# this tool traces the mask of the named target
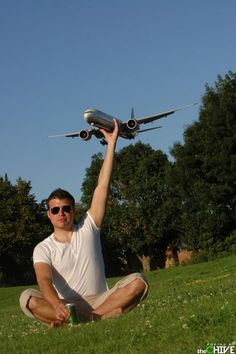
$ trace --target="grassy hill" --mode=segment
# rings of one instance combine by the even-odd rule
[[[150,285],[150,292],[148,298],[129,314],[116,318],[72,327],[49,330],[45,325],[29,319],[22,313],[18,305],[18,298],[24,287],[6,288],[0,289],[0,353],[25,354],[33,354],[37,353],[50,354],[54,353],[61,354],[73,353],[106,354],[116,353],[125,354],[185,354],[198,353],[200,349],[205,350],[208,343],[219,344],[232,344],[236,354],[236,255],[214,261],[195,265],[183,266],[151,272],[147,274]],[[112,285],[117,279],[111,278],[108,283]]]

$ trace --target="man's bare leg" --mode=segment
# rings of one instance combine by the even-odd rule
[[[62,325],[63,323],[62,321],[58,321],[58,320],[55,315],[55,311],[53,308],[45,299],[36,297],[31,297],[29,301],[27,306],[30,311],[31,311],[35,318],[53,327],[54,322],[57,325]]]
[[[134,307],[135,307],[137,303],[142,296],[144,292],[146,287],[144,282],[139,279],[134,279],[131,283],[124,287],[118,289],[113,293],[98,307],[92,312],[95,317],[106,318],[113,317],[119,314],[130,311]]]

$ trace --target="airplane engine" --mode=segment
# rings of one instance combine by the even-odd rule
[[[131,130],[136,130],[138,127],[138,122],[134,119],[130,119],[126,122],[126,126]]]
[[[87,130],[81,130],[79,134],[79,137],[84,140],[90,140],[91,138],[91,132],[90,132]]]

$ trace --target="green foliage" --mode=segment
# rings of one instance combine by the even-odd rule
[[[170,202],[170,195],[167,183],[167,170],[170,164],[166,155],[160,151],[155,151],[148,145],[139,142],[122,149],[117,155],[117,160],[111,191],[111,197],[113,204],[116,209],[116,218],[112,220],[113,224],[112,232],[112,236],[118,240],[124,249],[128,249],[132,253],[142,256],[150,256],[157,261],[158,253],[165,248],[166,244],[175,236],[173,231],[172,224],[167,221],[173,220],[174,207]]]
[[[91,202],[94,190],[97,184],[97,183],[99,172],[101,168],[103,160],[101,152],[92,156],[91,163],[90,167],[86,169],[86,176],[82,184],[82,190],[83,194],[81,198],[82,205],[87,209],[89,206]]]
[[[200,248],[213,253],[221,252],[226,237],[236,226],[236,153],[236,74],[231,72],[223,78],[219,76],[214,88],[207,86],[205,95],[203,97],[203,104],[200,111],[199,121],[195,122],[185,130],[184,137],[184,145],[176,144],[172,150],[172,154],[176,159],[173,179],[176,191],[181,201],[182,229],[182,243],[189,248]]]
[[[4,354],[10,353],[19,354],[46,353],[50,354],[61,353],[108,354],[112,353],[121,354],[170,354],[197,353],[198,348],[205,350],[207,343],[219,343],[226,344],[235,343],[236,323],[235,319],[236,313],[236,288],[235,284],[236,270],[236,257],[232,256],[215,261],[202,264],[166,269],[148,273],[147,276],[150,286],[149,294],[146,300],[128,314],[117,318],[85,324],[73,327],[67,327],[50,330],[44,325],[26,317],[20,309],[18,303],[18,297],[24,288],[14,288],[0,289],[0,352]],[[110,287],[119,279],[109,279]]]
[[[0,251],[1,255],[0,266],[0,285],[13,285],[22,284],[33,281],[32,255],[32,251],[35,245],[44,238],[49,229],[46,219],[43,204],[37,204],[33,195],[30,194],[31,187],[30,182],[26,182],[19,178],[13,186],[6,176],[0,178]]]

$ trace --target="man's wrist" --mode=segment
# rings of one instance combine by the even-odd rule
[[[116,141],[109,141],[107,147],[113,149],[111,150],[115,150],[116,146]]]

